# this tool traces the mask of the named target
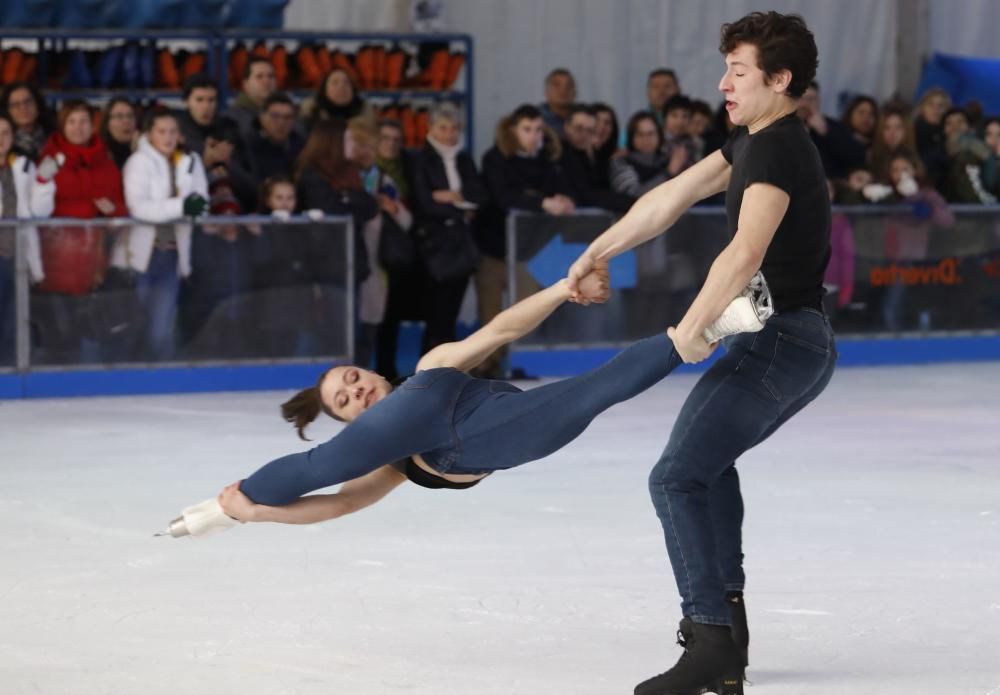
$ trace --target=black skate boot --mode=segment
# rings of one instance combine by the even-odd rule
[[[726,593],[726,602],[730,612],[731,622],[731,633],[734,642],[741,652],[744,668],[743,677],[746,681],[745,670],[749,663],[748,658],[749,633],[745,605],[742,591],[731,591]]]
[[[685,650],[676,665],[668,671],[637,685],[634,691],[634,695],[700,695],[706,692],[713,692],[719,695],[743,695],[741,652],[734,642],[729,627],[694,623],[688,618],[683,618],[678,631],[678,642]]]

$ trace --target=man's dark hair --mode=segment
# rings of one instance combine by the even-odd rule
[[[240,141],[239,131],[239,127],[236,121],[228,117],[223,117],[216,120],[212,125],[205,139],[210,138],[218,142],[227,142],[235,146]]]
[[[281,92],[275,92],[266,98],[262,106],[261,111],[267,111],[269,107],[275,104],[282,104],[290,106],[294,111],[295,104],[292,98],[287,93]]]
[[[758,66],[770,80],[781,70],[788,70],[791,74],[791,80],[786,92],[789,97],[800,98],[814,78],[818,62],[818,52],[814,37],[801,16],[793,14],[784,15],[774,11],[752,13],[732,23],[724,24],[721,29],[720,52],[728,56],[741,42],[757,47]]]
[[[242,80],[245,81],[251,76],[253,67],[254,65],[262,63],[273,67],[271,62],[269,59],[259,56],[251,56],[245,66],[243,71]]]
[[[820,86],[817,80],[811,80],[808,85],[806,89],[810,88],[814,90],[818,93],[820,92]]]
[[[672,78],[676,84],[680,84],[674,70],[667,68],[658,68],[653,70],[648,74],[647,83],[656,77],[665,76]]]
[[[535,106],[531,104],[522,104],[513,111],[510,116],[510,124],[515,125],[523,120],[530,120],[541,119],[543,116],[541,111]]]
[[[596,113],[591,105],[584,103],[574,103],[569,108],[566,115],[565,120],[567,123],[571,121],[576,114],[583,114],[596,117]]]
[[[546,75],[545,80],[545,84],[547,84],[554,78],[558,76],[566,76],[573,80],[575,84],[575,79],[571,72],[567,68],[559,67],[552,70]]]
[[[196,89],[213,89],[218,96],[219,90],[218,80],[206,73],[195,73],[185,79],[182,86],[182,94],[184,100],[188,99],[192,92]]]
[[[686,96],[678,94],[668,99],[664,105],[663,110],[664,116],[675,110],[684,110],[689,112],[689,113],[693,111],[693,105],[691,100]]]
[[[165,118],[169,118],[177,121],[177,116],[172,110],[161,104],[158,104],[147,110],[143,116],[141,127],[142,132],[146,133],[150,132],[157,121]]]

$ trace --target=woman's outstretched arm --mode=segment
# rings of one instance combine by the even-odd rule
[[[416,367],[417,371],[439,367],[452,367],[463,371],[474,368],[498,348],[522,337],[536,328],[571,296],[567,280],[563,280],[520,301],[499,314],[487,324],[462,341],[439,345],[421,358]],[[580,282],[581,293],[592,301],[599,302],[606,301],[608,293],[608,278],[606,264],[599,264],[592,273]]]
[[[360,510],[377,502],[406,480],[404,475],[391,466],[384,466],[359,478],[344,483],[339,492],[334,494],[304,496],[284,506],[272,506],[256,504],[239,490],[239,481],[228,486],[219,494],[220,505],[228,515],[243,522],[272,522],[290,524],[310,524],[337,518]]]

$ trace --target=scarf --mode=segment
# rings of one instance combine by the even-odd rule
[[[384,159],[380,157],[376,159],[376,163],[381,170],[393,180],[399,192],[400,199],[405,202],[410,200],[410,191],[401,156],[395,159]]]
[[[457,155],[462,149],[461,145],[448,146],[436,141],[432,136],[428,135],[426,141],[438,154],[442,158],[450,190],[454,191],[461,192],[462,188],[462,183],[460,175],[457,168]]]

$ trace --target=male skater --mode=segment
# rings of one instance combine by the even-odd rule
[[[816,41],[800,16],[772,12],[752,14],[722,27],[720,49],[727,67],[719,86],[735,129],[724,147],[642,197],[627,215],[596,239],[574,264],[569,274],[571,290],[594,266],[662,233],[693,203],[724,190],[731,241],[714,261],[703,287],[679,325],[667,329],[676,350],[687,363],[701,362],[716,349],[702,334],[760,268],[770,287],[776,312],[762,331],[726,338],[727,352],[702,376],[681,409],[665,449],[649,478],[650,492],[665,535],[667,549],[682,601],[679,641],[686,651],[673,668],[636,686],[635,695],[695,695],[708,690],[727,695],[741,694],[748,639],[742,593],[744,586],[741,540],[743,506],[735,462],[744,452],[757,445],[822,392],[832,376],[837,355],[830,323],[822,311],[823,277],[830,252],[830,210],[821,158],[796,114],[797,101],[814,78],[817,61]]]

